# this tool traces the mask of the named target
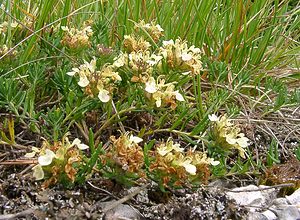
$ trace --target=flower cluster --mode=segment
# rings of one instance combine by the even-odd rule
[[[227,117],[226,115],[225,115],[218,117],[214,114],[209,116],[209,118],[212,123],[212,134],[213,138],[216,142],[216,146],[226,149],[236,149],[239,151],[239,155],[243,158],[245,158],[245,149],[249,144],[248,145],[249,138],[245,137],[244,133],[240,133],[240,129],[232,123],[230,121]]]
[[[165,60],[169,68],[179,70],[183,72],[182,74],[186,74],[187,75],[191,73],[193,75],[198,75],[202,69],[201,54],[201,50],[193,45],[190,47],[188,47],[187,42],[183,41],[180,39],[176,39],[175,42],[172,40],[167,41],[163,41],[163,45],[160,49],[159,54],[164,57]]]
[[[197,181],[207,181],[210,174],[209,169],[209,164],[214,166],[219,164],[219,162],[207,157],[205,153],[189,150],[186,152],[184,152],[184,148],[181,148],[179,143],[174,143],[170,138],[165,142],[158,145],[155,150],[151,152],[152,156],[152,161],[149,167],[149,171],[153,173],[156,178],[161,179],[164,186],[171,185],[178,186],[182,186],[190,180]]]
[[[102,67],[100,71],[96,70],[97,69],[96,64],[96,60],[94,57],[93,60],[89,63],[85,61],[85,63],[81,65],[77,68],[72,68],[72,71],[67,73],[70,76],[79,75],[80,78],[78,84],[81,87],[85,88],[85,92],[89,95],[95,97],[93,96],[98,96],[99,100],[103,102],[107,102],[111,99],[113,88],[113,83],[117,82],[122,80],[118,73],[114,71],[115,67],[112,65],[106,65]]]
[[[164,30],[162,28],[159,24],[157,24],[153,21],[150,23],[145,23],[144,19],[143,21],[142,19],[140,22],[135,24],[135,29],[142,29],[148,33],[151,37],[154,42],[158,42],[163,35]]]
[[[71,49],[75,50],[88,47],[90,46],[90,38],[93,34],[93,30],[92,30],[91,26],[87,26],[80,30],[79,30],[75,28],[71,28],[64,26],[61,27],[61,28],[64,32],[65,33],[61,41],[61,43]]]
[[[144,175],[142,169],[144,165],[144,157],[142,148],[138,144],[144,140],[134,135],[129,135],[129,133],[124,133],[118,139],[113,136],[110,138],[112,143],[109,148],[106,154],[102,156],[102,163],[109,166],[112,172],[118,173],[129,174],[137,174],[138,177],[142,177]]]
[[[131,35],[124,35],[124,38],[123,45],[126,52],[130,53],[134,51],[136,52],[141,51],[148,51],[146,50],[150,49],[151,45],[148,41],[144,40],[144,38],[143,37],[137,38],[135,36]]]
[[[13,50],[5,56],[5,60],[9,60],[15,57],[16,57],[17,53],[18,53],[17,50],[13,49],[15,50]],[[0,57],[7,53],[10,49],[10,48],[5,45],[1,45],[3,46],[0,46]]]
[[[150,93],[150,99],[154,100],[157,107],[161,107],[162,103],[162,102],[166,104],[171,106],[172,110],[176,108],[176,100],[180,101],[184,101],[184,97],[180,94],[178,90],[174,91],[175,85],[172,83],[165,84],[165,80],[160,78],[157,79],[157,81],[152,77],[151,76],[145,84],[145,90],[149,95]]]
[[[131,70],[132,75],[131,82],[139,83],[145,91],[146,97],[155,103],[158,108],[165,105],[171,106],[172,110],[176,108],[176,101],[184,101],[183,97],[178,90],[175,90],[175,84],[178,82],[172,82],[166,83],[164,78],[168,78],[161,74],[157,74],[161,71],[164,57],[160,50],[159,53],[152,52],[151,48],[151,44],[142,37],[137,36],[135,34],[127,35],[124,38],[123,46],[125,50],[125,53],[121,53],[115,60],[113,65],[119,68],[122,67],[126,67]],[[160,26],[155,24],[154,22],[148,23],[142,22],[135,24],[135,30],[142,29],[148,33],[154,40],[154,41],[158,41],[163,35],[163,30]],[[159,75],[155,81],[156,76],[154,75]]]
[[[17,27],[18,25],[18,23],[16,22],[12,22],[10,23],[6,21],[4,21],[4,22],[0,24],[0,34],[1,34],[5,35],[9,26],[11,28],[13,29]]]
[[[57,142],[52,145],[46,141],[43,142],[41,149],[33,147],[31,153],[27,153],[24,157],[31,158],[35,157],[38,153],[38,164],[33,167],[33,175],[36,180],[41,180],[47,178],[44,184],[45,188],[46,187],[57,182],[61,182],[66,179],[74,183],[77,170],[74,165],[82,162],[81,150],[85,150],[89,148],[86,144],[83,144],[77,137],[71,144],[66,135],[61,142]]]
[[[202,68],[202,64],[200,58],[201,53],[200,49],[193,46],[188,47],[187,42],[178,39],[174,41],[162,41],[162,46],[156,49],[157,44],[163,35],[163,29],[157,24],[153,22],[149,23],[142,21],[135,25],[135,32],[129,35],[124,36],[123,46],[124,51],[114,58],[113,62],[105,64],[100,71],[96,71],[96,63],[95,58],[90,63],[86,62],[78,68],[74,68],[66,74],[72,76],[76,74],[80,75],[79,85],[85,88],[85,92],[93,97],[97,95],[102,102],[108,102],[111,98],[113,94],[115,83],[122,80],[118,72],[124,72],[128,76],[123,79],[131,79],[127,83],[136,82],[138,87],[144,90],[146,98],[150,100],[150,104],[155,103],[156,107],[169,106],[174,110],[177,105],[177,101],[184,102],[184,98],[175,87],[176,81],[169,81],[170,77],[170,72],[175,73],[179,73],[177,78],[181,78],[184,75],[194,75],[199,74]],[[103,54],[111,51],[100,45],[98,47],[99,53]],[[63,28],[67,31],[72,32],[65,27]],[[150,44],[156,41],[155,45]],[[150,41],[148,41],[151,35]]]

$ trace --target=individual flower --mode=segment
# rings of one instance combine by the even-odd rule
[[[155,79],[152,77],[148,78],[150,79],[145,83],[145,91],[151,94],[155,93],[158,89],[156,83]]]
[[[173,151],[176,152],[180,152],[181,154],[184,150],[184,148],[181,148],[179,143],[175,144],[174,144],[172,140],[169,138],[166,143],[159,144],[161,145],[156,149],[158,154],[162,156],[164,156]]]
[[[24,157],[29,158],[33,158],[36,154],[40,152],[40,149],[36,147],[32,147],[32,152],[28,153],[25,154]]]
[[[218,161],[216,161],[212,158],[208,158],[206,154],[201,152],[195,152],[189,151],[191,152],[188,152],[189,157],[193,158],[192,159],[192,164],[196,165],[195,166],[204,164],[208,164],[214,166],[216,166],[220,164],[220,162]]]
[[[143,141],[143,139],[139,137],[131,135],[130,134],[129,141],[132,143],[136,143],[137,144]]]
[[[89,64],[87,61],[84,61],[84,64],[80,65],[79,68],[72,68],[72,71],[66,73],[68,74],[66,75],[73,76],[76,74],[78,74],[80,78],[78,85],[81,87],[85,87],[89,85],[91,79],[92,79],[94,72],[95,74],[96,66],[96,60],[94,57]]]
[[[219,119],[217,115],[213,114],[211,115],[208,116],[208,117],[211,122],[215,122],[219,121]]]
[[[114,57],[114,61],[112,65],[117,68],[121,67],[127,64],[128,60],[128,55],[127,53],[123,53],[121,52],[115,59]]]
[[[45,152],[45,154],[38,157],[38,163],[42,166],[47,166],[51,164],[53,159],[56,157],[55,153],[52,151],[48,149],[46,149]]]
[[[184,167],[187,173],[191,175],[196,175],[197,170],[196,166],[192,164],[192,160],[190,158],[186,157],[185,158],[182,154],[178,154],[180,155],[175,159],[172,162],[172,164],[176,166],[180,166]]]
[[[36,180],[40,180],[44,179],[44,173],[43,169],[41,165],[37,165],[32,168],[33,172],[33,176]]]
[[[106,90],[102,88],[98,87],[99,93],[98,92],[98,97],[100,100],[101,101],[105,103],[109,101],[111,98],[109,94],[109,91]]]
[[[145,91],[151,95],[150,98],[154,100],[157,107],[161,107],[162,103],[164,103],[171,106],[172,110],[176,108],[176,100],[181,102],[185,100],[184,99],[183,97],[179,92],[179,91],[175,89],[174,83],[170,83],[166,84],[164,79],[160,78],[157,79],[157,82],[153,77],[149,77],[149,78],[145,83]]]

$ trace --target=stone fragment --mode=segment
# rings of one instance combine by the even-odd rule
[[[138,212],[128,205],[121,204],[116,207],[108,211],[107,212],[104,217],[104,220],[139,220],[143,219],[140,213],[138,213]]]
[[[276,195],[275,189],[259,190],[261,189],[265,187],[266,186],[262,186],[258,187],[254,185],[250,185],[248,186],[235,188],[230,191],[231,192],[226,192],[227,196],[232,199],[239,205],[245,206],[251,211],[255,211],[266,206]]]

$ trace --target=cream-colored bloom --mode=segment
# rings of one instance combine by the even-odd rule
[[[172,40],[164,41],[162,42],[163,46],[174,45],[174,40],[170,39]]]
[[[248,141],[250,140],[246,137],[245,137],[243,133],[239,133],[241,134],[238,134],[239,139],[238,137],[236,141],[238,143],[236,144],[240,144],[238,145],[244,148],[245,148],[249,145]]]
[[[72,71],[65,73],[70,76],[75,76],[73,75],[78,74],[80,78],[78,84],[80,87],[84,87],[88,86],[90,82],[89,77],[90,79],[95,72],[96,68],[96,61],[95,56],[91,61],[89,64],[87,61],[84,61],[84,64],[80,65],[79,68],[72,68]]]
[[[46,149],[45,152],[45,154],[38,157],[38,163],[42,166],[47,166],[51,164],[53,159],[56,157],[55,153],[52,151],[48,149]]]
[[[173,151],[177,153],[182,153],[184,150],[184,148],[181,148],[179,143],[178,145],[178,143],[174,144],[172,140],[169,138],[166,143],[163,143],[156,149],[159,155],[164,156]]]
[[[126,54],[121,53],[118,57],[114,58],[113,66],[117,68],[124,66],[127,62],[128,60],[128,55]]]
[[[100,100],[101,101],[105,103],[109,101],[111,97],[110,97],[109,93],[110,92],[104,89],[99,89],[98,97]]]
[[[41,150],[36,147],[32,147],[32,152],[28,153],[26,153],[24,157],[29,158],[33,158],[36,154],[40,152],[40,151]]]
[[[80,78],[79,82],[78,83],[79,86],[81,87],[85,87],[89,84],[89,80],[88,79],[85,75],[81,75]]]
[[[151,93],[151,94],[156,92],[157,90],[156,82],[154,78],[152,77],[148,78],[150,79],[144,84],[146,85],[145,90],[146,91],[149,93]]]
[[[211,115],[208,116],[208,117],[211,122],[215,122],[219,121],[219,117],[217,115],[213,114]]]
[[[44,177],[44,172],[42,166],[38,164],[39,165],[37,165],[32,168],[33,170],[33,177],[37,180],[42,180]]]
[[[180,166],[185,168],[186,172],[190,174],[191,175],[196,175],[197,170],[196,166],[192,164],[192,160],[188,157],[184,157],[181,153],[176,159],[174,159],[172,163],[176,166]]]
[[[217,143],[225,148],[230,149],[236,149],[239,151],[239,155],[243,158],[245,158],[245,148],[249,145],[248,141],[250,140],[242,133],[240,133],[240,129],[236,126],[228,119],[226,115],[221,116],[223,117],[217,117],[216,115],[212,115],[208,117],[212,123],[212,131]]]
[[[72,68],[72,71],[65,73],[70,76],[74,76],[75,74],[80,72],[79,68]]]
[[[180,165],[183,166],[188,173],[192,175],[196,175],[196,173],[197,169],[195,165],[191,164],[191,160],[187,160],[185,161]]]
[[[163,57],[161,56],[155,55],[157,54],[152,54],[150,58],[151,59],[149,59],[145,62],[147,63],[151,66],[153,66],[159,63],[161,59],[162,61]]]
[[[183,61],[189,61],[193,58],[191,54],[185,52],[181,54],[181,57]]]
[[[165,145],[160,145],[162,146],[157,147],[157,149],[156,149],[159,155],[164,156],[166,155],[173,150],[173,149]]]
[[[182,95],[180,94],[178,90],[174,91],[174,92],[176,99],[176,100],[180,101],[184,101],[184,99]]]
[[[220,164],[220,161],[216,161],[212,158],[209,158],[207,159],[209,163],[213,166],[216,166]]]
[[[161,29],[163,28],[158,24],[157,23],[156,28],[161,32],[165,31],[163,30],[165,29]]]
[[[131,135],[130,134],[129,141],[131,142],[132,144],[132,142],[137,144],[143,141],[143,139],[139,137]]]
[[[70,147],[77,146],[80,150],[84,150],[89,149],[89,146],[85,144],[81,143],[81,141],[77,138],[75,138],[70,146]]]

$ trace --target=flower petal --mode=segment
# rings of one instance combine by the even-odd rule
[[[226,135],[226,142],[232,145],[236,144],[237,143],[237,139],[234,138],[230,135]]]
[[[175,94],[176,100],[180,101],[184,101],[184,99],[182,95],[177,91],[179,90],[175,91]]]
[[[219,119],[217,115],[213,114],[211,115],[208,116],[208,117],[211,122],[215,122],[219,121]]]
[[[157,148],[157,151],[159,155],[164,156],[173,150],[171,149],[173,148],[169,148],[165,146],[161,146]]]
[[[188,173],[192,175],[196,175],[196,173],[197,169],[195,165],[193,165],[190,163],[188,162],[190,161],[187,161],[182,164],[182,165]]]
[[[73,71],[65,73],[70,76],[73,76],[77,73]]]
[[[89,81],[87,77],[86,76],[82,76],[81,75],[80,80],[78,83],[79,86],[82,87],[86,87],[89,83]]]
[[[163,46],[172,45],[174,45],[174,41],[172,39],[168,41],[163,41],[162,44],[163,42]]]
[[[152,77],[148,78],[150,79],[144,84],[146,85],[145,90],[146,92],[151,93],[151,94],[156,92],[157,90],[155,79]]]
[[[182,148],[181,149],[180,144],[173,144],[172,146],[172,150],[174,150],[176,152],[183,152],[184,150],[184,148]]]
[[[161,99],[160,98],[155,101],[157,102],[155,102],[157,107],[160,107],[161,105]]]
[[[211,158],[210,163],[212,166],[216,166],[220,164],[220,161],[216,161],[212,159]]]
[[[110,99],[109,92],[108,91],[104,89],[100,89],[98,94],[98,98],[101,99],[99,100],[105,103],[109,101]]]
[[[75,138],[72,143],[69,147],[76,146],[81,150],[89,149],[89,146],[85,144],[81,143],[81,141],[77,138]]]
[[[193,58],[191,54],[187,53],[183,53],[181,56],[182,60],[184,61],[188,61],[192,59]]]
[[[39,153],[40,149],[36,147],[32,147],[32,152],[28,153],[26,153],[24,157],[28,158],[32,158],[37,154],[35,153]]]
[[[37,165],[32,168],[33,170],[33,176],[36,180],[40,180],[44,178],[44,172],[41,165]]]
[[[33,158],[35,156],[36,152],[32,151],[33,152],[27,153],[25,154],[24,157],[29,158]]]
[[[129,137],[130,142],[133,142],[137,144],[143,141],[143,139],[139,137],[131,135],[130,134],[130,139]]]
[[[41,166],[46,166],[51,164],[53,159],[54,157],[55,159],[55,153],[52,151],[48,149],[45,150],[45,155],[39,156],[38,161]]]
[[[241,146],[242,148],[246,148],[248,145],[248,141],[250,140],[246,137],[241,137],[236,140],[236,141],[240,147]]]

